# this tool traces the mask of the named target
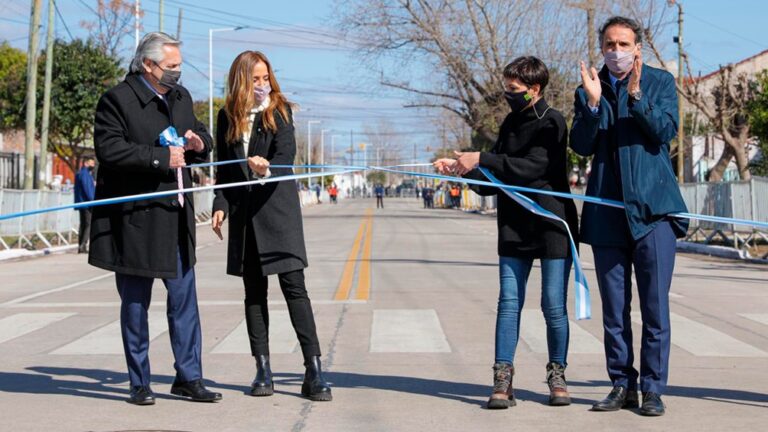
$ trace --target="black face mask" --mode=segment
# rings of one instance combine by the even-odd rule
[[[168,89],[172,89],[178,84],[181,75],[181,71],[168,70],[164,69],[157,63],[155,63],[157,66],[163,73],[161,77],[158,81],[160,85]]]
[[[95,168],[94,166],[91,166],[87,167],[87,168],[89,172],[93,172]]]
[[[513,113],[519,113],[528,106],[532,98],[527,91],[513,92],[505,91],[504,96]]]

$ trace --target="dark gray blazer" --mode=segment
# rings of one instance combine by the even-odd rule
[[[308,264],[305,246],[300,202],[295,181],[281,181],[267,184],[219,189],[216,193],[212,211],[222,210],[229,221],[227,273],[238,276],[243,275],[243,260],[247,222],[252,225],[264,275],[284,273],[305,268]],[[269,160],[271,165],[293,165],[296,152],[296,145],[290,109],[289,118],[285,120],[276,112],[277,131],[273,133],[262,126],[261,116],[257,116],[253,126],[248,149],[248,157],[261,156]],[[242,142],[227,142],[226,135],[230,124],[223,108],[219,111],[216,136],[217,160],[221,161],[245,158]],[[255,179],[253,174],[245,163],[218,166],[216,184],[239,182]],[[293,174],[292,169],[280,168],[270,168],[272,177],[284,176]]]

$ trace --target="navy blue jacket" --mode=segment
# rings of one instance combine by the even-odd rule
[[[570,145],[575,152],[583,156],[593,156],[591,173],[586,191],[587,195],[625,202],[625,210],[585,202],[582,213],[581,241],[598,246],[624,247],[643,237],[671,213],[687,211],[672,169],[669,153],[669,143],[676,136],[678,121],[678,102],[673,75],[663,70],[643,65],[640,87],[643,95],[636,103],[629,96],[627,90],[628,79],[617,81],[618,95],[611,84],[608,68],[604,67],[599,74],[602,85],[602,95],[598,112],[594,114],[588,106],[586,92],[581,86],[575,91],[575,115],[570,137]],[[672,217],[673,227],[678,238],[684,236],[688,225],[687,220]]]
[[[95,182],[90,170],[86,167],[84,165],[76,175],[74,189],[74,195],[75,203],[93,201],[95,194]]]

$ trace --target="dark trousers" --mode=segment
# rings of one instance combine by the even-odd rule
[[[251,229],[247,229],[245,250],[243,279],[245,288],[245,311],[246,321],[252,355],[269,355],[269,338],[268,277],[263,275],[254,234]],[[311,303],[306,289],[303,269],[278,274],[279,284],[287,304],[291,322],[300,344],[304,358],[321,355]]]
[[[637,380],[640,376],[640,391],[664,394],[667,385],[671,332],[670,326],[669,293],[674,268],[676,239],[669,221],[662,221],[649,234],[625,248],[592,246],[602,303],[605,350],[608,374],[614,386],[624,386],[631,390],[637,390]],[[636,275],[642,324],[642,331],[639,375],[633,364],[634,360],[630,307],[632,296],[632,269],[633,265]]]
[[[376,195],[376,202],[377,208],[384,208],[383,200],[383,196]]]
[[[87,251],[87,245],[89,240],[90,234],[90,228],[92,209],[90,208],[79,209],[80,220],[78,238],[79,247],[78,250],[79,252],[83,252]]]
[[[202,340],[197,301],[194,269],[189,267],[182,258],[181,254],[177,253],[177,278],[162,280],[167,290],[167,317],[172,349],[175,360],[176,379],[183,382],[202,379],[201,354]],[[121,331],[131,387],[149,386],[150,380],[148,312],[154,278],[120,274],[116,275],[117,288],[121,298]]]

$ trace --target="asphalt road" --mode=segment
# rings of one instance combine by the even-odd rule
[[[225,246],[205,227],[199,227],[197,278],[203,333],[204,373],[210,387],[224,394],[222,403],[200,404],[179,400],[168,393],[175,371],[164,316],[165,289],[157,282],[150,316],[153,387],[159,398],[155,407],[136,407],[123,402],[128,392],[126,368],[120,340],[118,298],[112,274],[87,265],[84,255],[66,254],[0,264],[0,431],[92,431],[139,430],[213,431],[267,430],[272,431],[515,430],[763,430],[768,418],[768,267],[679,254],[672,290],[673,342],[667,416],[647,419],[632,411],[593,414],[588,408],[610,390],[602,355],[600,304],[589,247],[581,248],[592,293],[592,320],[571,321],[571,343],[567,376],[574,403],[568,407],[547,407],[545,326],[539,307],[540,277],[537,265],[531,275],[516,362],[516,408],[493,412],[483,408],[491,387],[495,314],[498,286],[495,218],[449,210],[424,210],[416,199],[385,200],[386,209],[376,210],[374,200],[342,200],[338,206],[324,204],[303,210],[310,265],[307,271],[308,287],[314,306],[328,380],[333,384],[334,402],[312,403],[299,396],[303,363],[281,294],[273,279],[271,340],[273,369],[276,374],[276,395],[268,399],[245,396],[254,372],[243,325],[242,282],[225,274]],[[569,312],[573,313],[573,291],[569,293]]]

